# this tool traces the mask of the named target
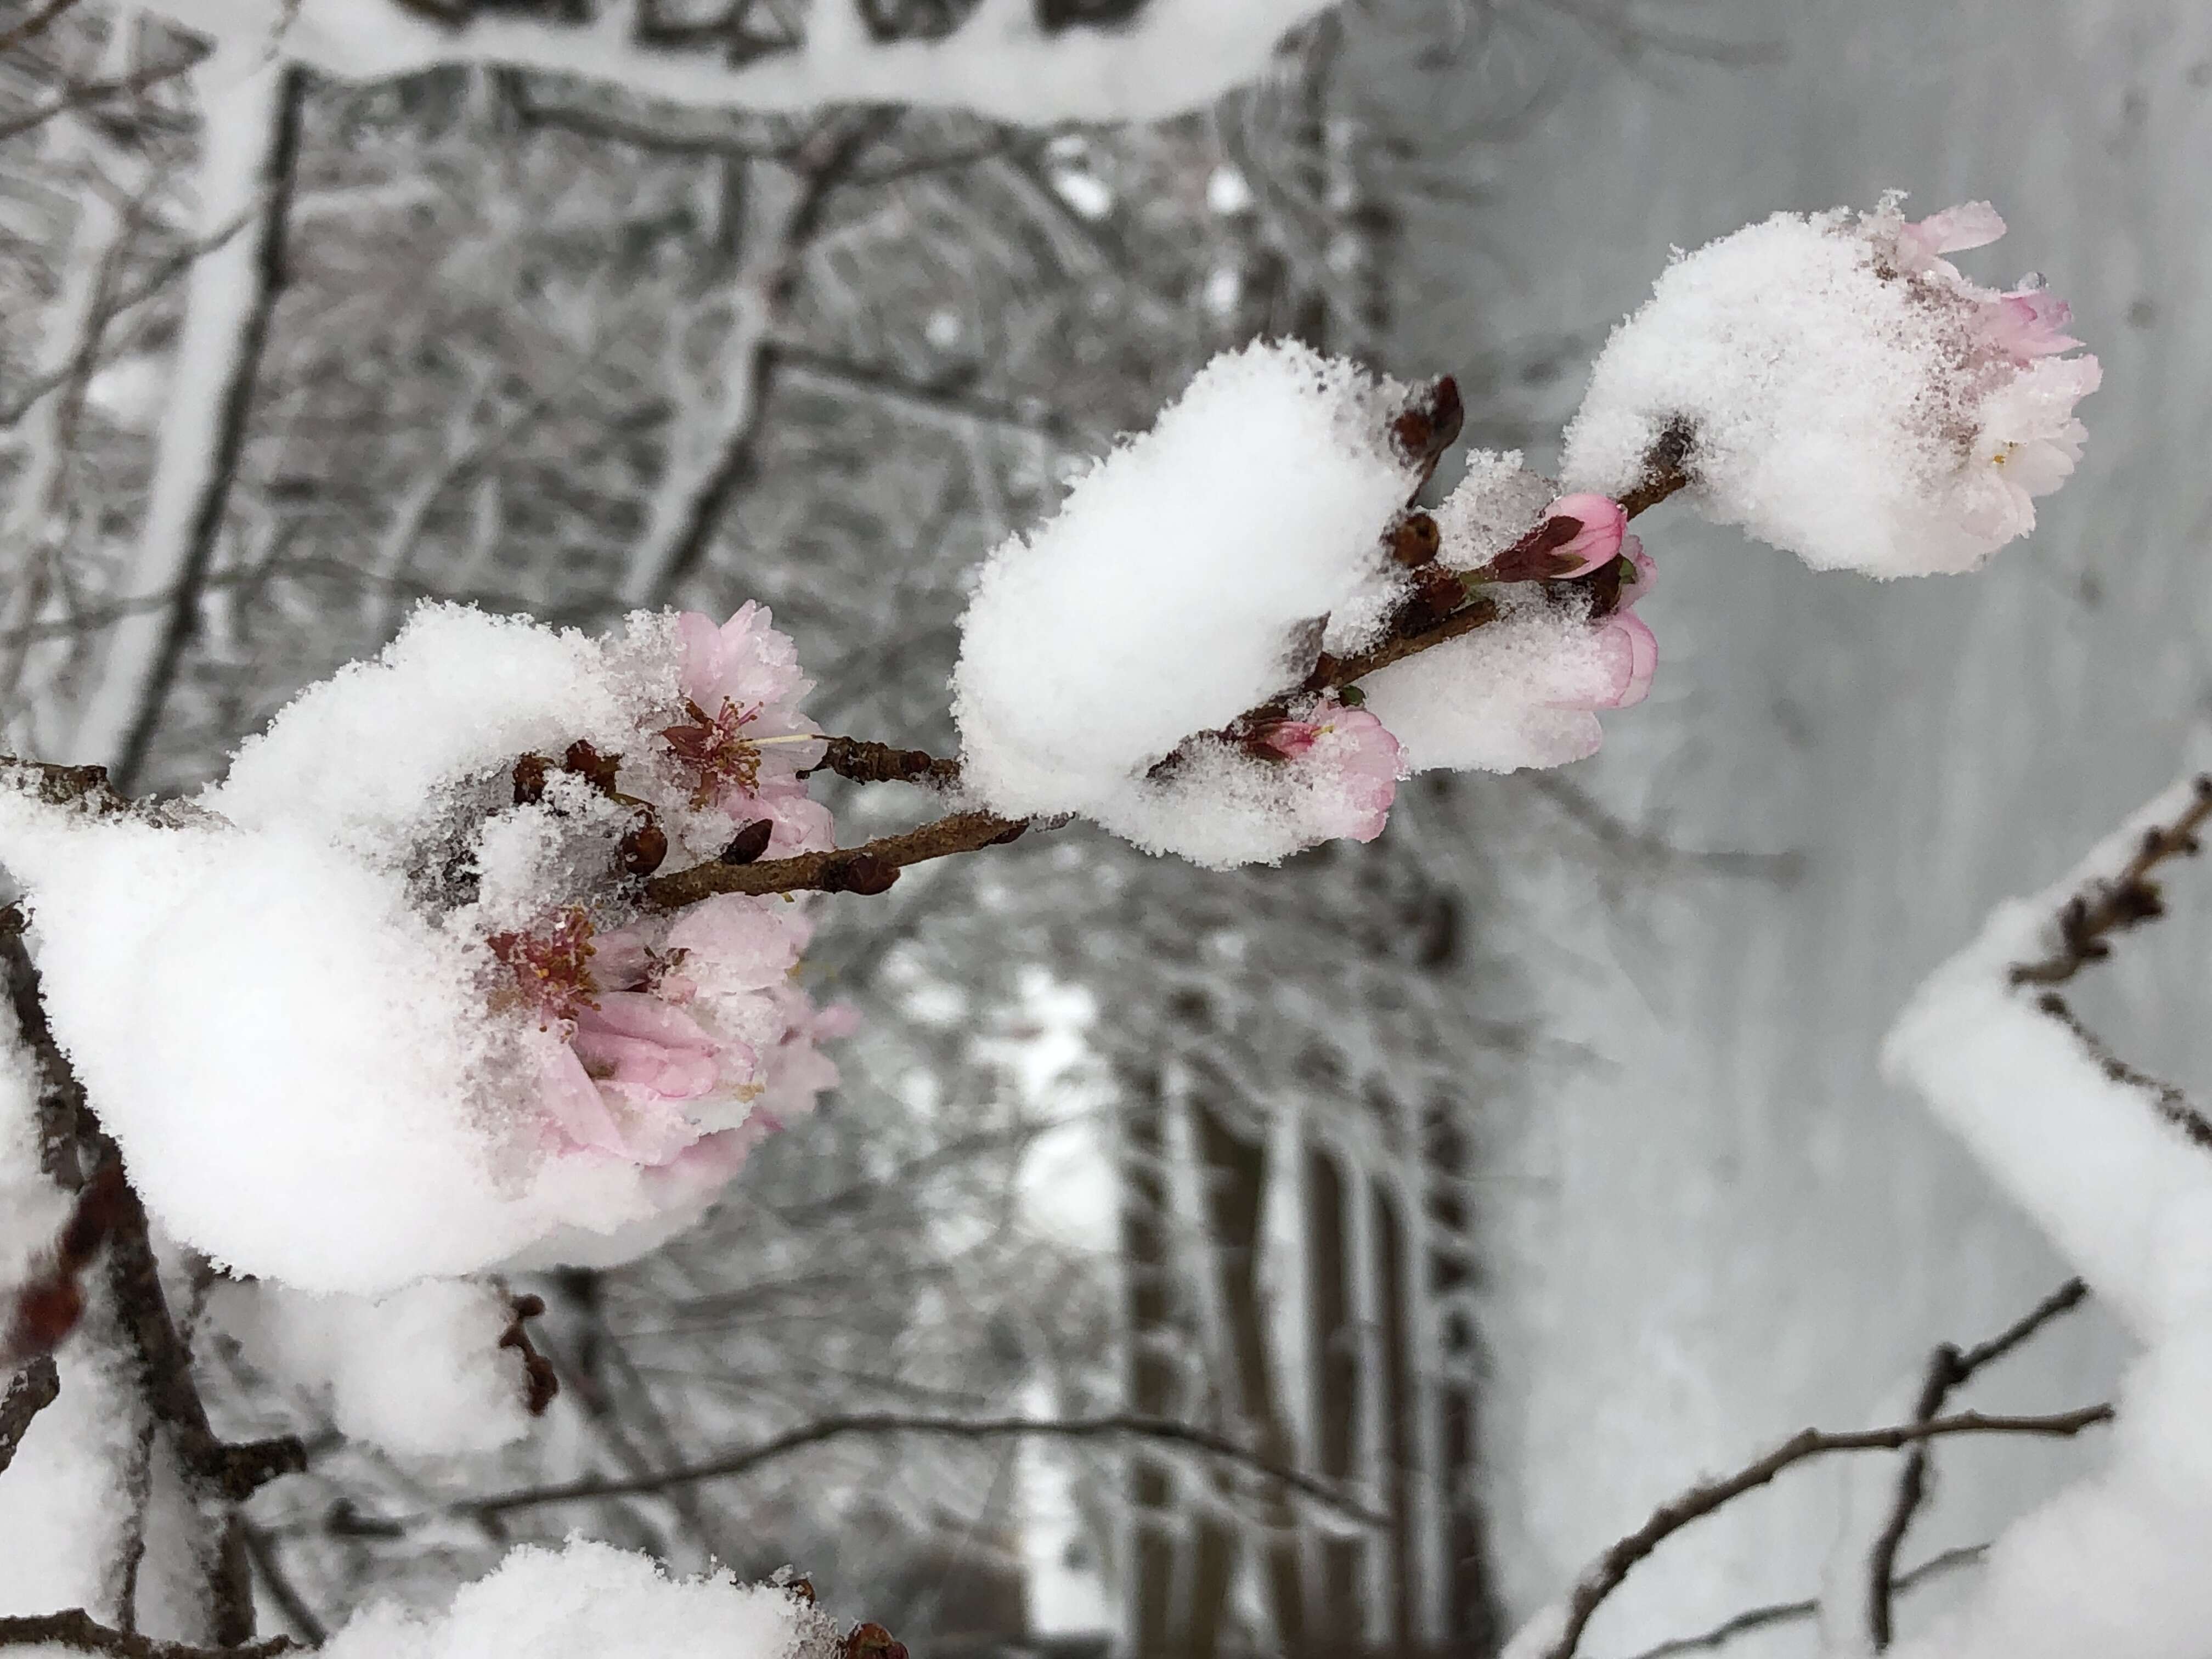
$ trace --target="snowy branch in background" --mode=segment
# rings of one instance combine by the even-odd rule
[[[2197,1650],[2212,1616],[2212,1589],[2202,1565],[2212,1545],[2212,1448],[2202,1405],[2212,1381],[2212,1134],[2180,1093],[2128,1067],[2087,1033],[2050,986],[2106,954],[2109,935],[2160,915],[2162,906],[2150,873],[2166,860],[2197,851],[2196,830],[2212,813],[2212,777],[2182,779],[2096,848],[2065,878],[2037,897],[1999,906],[1978,939],[1927,980],[1892,1030],[1883,1055],[1888,1074],[1915,1089],[2001,1185],[2023,1206],[2146,1347],[2125,1381],[2109,1466],[2017,1523],[1990,1548],[1987,1571],[1970,1603],[1926,1636],[1889,1649],[1917,1659],[2028,1659],[2088,1651],[2177,1655]]]
[[[193,31],[269,51],[338,80],[380,80],[442,64],[470,63],[569,74],[656,98],[702,107],[794,112],[834,104],[872,102],[956,108],[1024,124],[1152,118],[1194,107],[1262,73],[1284,34],[1326,9],[1329,0],[810,0],[805,6],[737,0],[702,8],[654,0],[544,0],[544,4],[492,5],[470,0],[161,0],[151,9]]]

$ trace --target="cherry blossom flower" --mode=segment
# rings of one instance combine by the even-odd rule
[[[834,845],[834,827],[829,810],[811,798],[800,772],[821,761],[824,747],[817,730],[796,707],[812,684],[799,673],[793,642],[772,627],[772,612],[749,601],[720,628],[701,612],[680,613],[676,623],[685,719],[659,733],[692,784],[694,807],[719,807],[740,828],[764,819],[774,826],[767,852],[779,857]]]
[[[2062,331],[2071,324],[2071,306],[2040,288],[2026,287],[2004,294],[1984,307],[1981,325],[1982,337],[1990,347],[2023,362],[2069,350],[2084,343]]]
[[[1297,764],[1311,775],[1316,792],[1328,810],[1322,814],[1328,838],[1344,837],[1368,842],[1381,834],[1395,797],[1402,757],[1399,743],[1376,716],[1328,695],[1302,719],[1275,721],[1255,736],[1259,748]]]

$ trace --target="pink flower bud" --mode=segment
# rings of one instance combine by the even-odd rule
[[[1545,512],[1546,523],[1564,519],[1575,520],[1581,527],[1571,538],[1552,550],[1557,563],[1553,574],[1557,578],[1576,577],[1599,568],[1614,557],[1622,547],[1627,520],[1624,507],[1608,497],[1590,492],[1578,492],[1558,498]]]

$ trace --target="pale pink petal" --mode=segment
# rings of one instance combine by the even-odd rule
[[[1656,637],[1648,625],[1632,613],[1617,613],[1602,625],[1599,640],[1615,677],[1615,690],[1600,707],[1628,708],[1641,702],[1647,696],[1656,672],[1658,653]]]
[[[802,933],[777,912],[796,910],[775,902],[738,895],[720,895],[689,908],[667,933],[668,947],[686,952],[685,976],[711,985],[719,992],[764,988],[782,981],[797,962],[805,942]]]
[[[1906,223],[1898,234],[1899,260],[1908,270],[1927,270],[1938,263],[1938,256],[1989,245],[2005,234],[2005,221],[1988,202],[1972,202],[1948,208],[1918,221]]]
[[[621,1154],[624,1150],[623,1136],[599,1089],[574,1051],[564,1042],[543,1058],[539,1099],[560,1138],[574,1147]]]
[[[2083,343],[2077,338],[2063,332],[2072,319],[2069,304],[2041,289],[2022,289],[2002,295],[1983,309],[1982,322],[1984,337],[1993,348],[2023,361],[2063,352]]]
[[[1656,562],[1644,550],[1639,538],[1632,535],[1625,538],[1620,554],[1629,567],[1621,584],[1616,606],[1616,611],[1626,612],[1650,591],[1656,581]]]

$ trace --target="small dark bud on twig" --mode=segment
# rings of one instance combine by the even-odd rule
[[[874,896],[887,890],[899,878],[899,867],[874,854],[856,853],[830,863],[823,872],[820,884],[824,891],[853,893],[864,896]]]
[[[769,819],[761,819],[749,824],[737,833],[718,855],[720,861],[726,865],[741,866],[754,863],[761,858],[773,836],[774,825]]]
[[[519,758],[513,769],[513,799],[516,805],[534,805],[542,802],[551,763],[543,756],[530,754]]]
[[[648,812],[622,837],[618,844],[618,856],[622,869],[629,875],[642,877],[653,874],[665,860],[669,848],[667,836]]]
[[[526,1294],[511,1298],[512,1321],[497,1342],[499,1349],[519,1349],[525,1368],[525,1404],[532,1417],[542,1416],[559,1394],[559,1379],[552,1363],[534,1348],[526,1329],[526,1321],[543,1315],[546,1307],[542,1298],[533,1294]]]
[[[1416,511],[1402,515],[1386,533],[1386,544],[1391,558],[1400,565],[1414,568],[1435,562],[1441,549],[1441,533],[1434,518],[1426,512]]]
[[[615,794],[620,756],[604,756],[589,742],[580,740],[568,746],[563,759],[563,770],[583,777],[590,786],[603,794]]]

